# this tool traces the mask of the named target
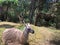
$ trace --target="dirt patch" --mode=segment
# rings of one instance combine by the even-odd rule
[[[14,27],[14,26],[6,24],[2,24],[4,25],[0,25],[0,28],[10,28]]]
[[[4,24],[16,26],[17,25],[21,25],[19,23],[7,22],[0,22],[0,25],[4,25]]]
[[[20,24],[19,23],[7,22],[0,22],[0,28],[10,28],[20,26]]]

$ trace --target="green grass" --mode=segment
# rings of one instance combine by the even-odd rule
[[[20,25],[20,26],[15,27],[19,29],[21,30],[24,30],[24,25]]]
[[[0,45],[2,45],[2,32],[6,29],[4,28],[0,28]]]

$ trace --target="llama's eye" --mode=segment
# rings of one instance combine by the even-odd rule
[[[30,30],[32,29],[27,29]]]

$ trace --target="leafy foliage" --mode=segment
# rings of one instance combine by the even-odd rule
[[[49,13],[49,14],[55,14],[56,16],[60,15],[59,12],[60,12],[60,10],[58,9],[59,6],[56,5],[60,5],[60,2],[59,1],[57,2],[57,0],[0,0],[0,5],[2,5],[3,11],[2,11],[5,18],[4,19],[6,19],[5,21],[8,20],[8,21],[11,21],[11,20],[14,22],[14,20],[18,22],[18,21],[21,21],[19,19],[20,16],[23,16],[23,18],[25,19],[26,22],[31,22],[31,23],[33,22],[33,23],[35,23],[34,21],[36,17],[34,16],[37,15],[37,13],[43,13],[43,14]],[[39,21],[39,22],[42,22],[42,21]],[[5,7],[6,9],[4,9]],[[9,19],[7,19],[8,17]],[[4,10],[6,10],[4,11]],[[46,20],[44,19],[44,20]],[[6,15],[7,15],[7,16]],[[6,16],[6,17],[5,16]],[[50,23],[51,23],[51,22]]]
[[[4,1],[8,3],[8,2],[12,2],[17,3],[19,1],[17,0],[0,0],[0,3],[3,3]]]

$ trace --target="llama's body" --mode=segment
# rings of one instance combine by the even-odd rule
[[[18,30],[20,29],[13,28],[9,28],[11,29],[6,29],[3,33],[2,39],[4,44],[7,45],[9,44],[7,43],[15,43],[16,42],[20,44],[21,45],[25,45],[23,44],[27,43],[29,32],[30,31],[25,28],[25,30],[23,31]]]
[[[25,39],[25,37],[22,36],[24,36],[26,35],[24,35],[23,34],[23,32],[18,29],[12,28],[8,29],[5,29],[7,30],[3,32],[3,36],[4,34],[3,38],[4,42],[10,43],[13,42],[17,42],[22,44],[26,43],[27,38],[28,40],[27,36],[27,34]],[[21,39],[23,38],[23,40]],[[13,29],[13,30],[12,31],[12,29]]]
[[[23,32],[17,29],[13,28],[9,29],[5,29],[7,30],[3,32],[3,40],[4,44],[6,41],[10,43],[10,42],[14,42],[17,41],[21,42],[21,39],[20,39],[22,36]]]

